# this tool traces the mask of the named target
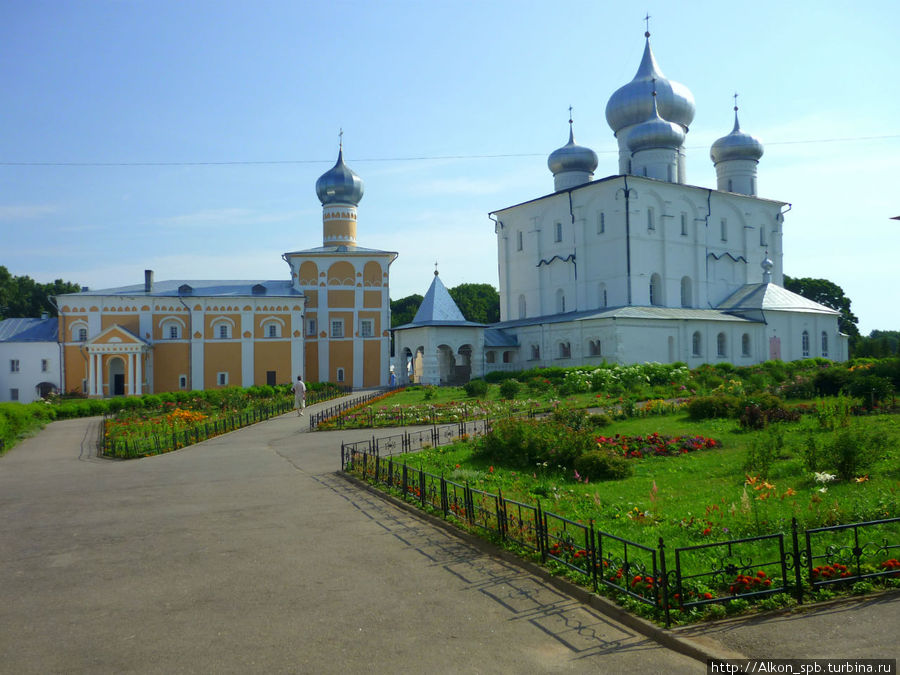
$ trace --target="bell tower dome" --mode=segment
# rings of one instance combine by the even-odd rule
[[[337,163],[318,179],[316,185],[316,193],[323,206],[323,246],[337,246],[342,245],[355,247],[357,243],[357,206],[363,195],[364,188],[362,179],[344,163],[342,153],[342,131]]]

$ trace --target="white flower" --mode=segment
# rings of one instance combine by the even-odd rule
[[[817,490],[817,491],[824,494],[825,493],[827,492],[827,487],[825,486],[822,487]]]
[[[823,472],[814,472],[816,482],[821,483],[828,483],[834,481],[836,477],[836,475]]]

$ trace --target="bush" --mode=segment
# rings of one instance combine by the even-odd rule
[[[817,373],[813,379],[813,384],[820,396],[835,396],[841,393],[848,384],[851,375],[844,367],[834,366],[823,370]]]
[[[553,389],[553,383],[548,379],[537,375],[536,377],[532,377],[527,380],[527,385],[530,391],[538,395],[547,393]]]
[[[740,400],[735,396],[724,394],[718,394],[713,396],[699,396],[692,399],[687,406],[689,418],[693,420],[734,417],[740,408]]]
[[[482,438],[475,452],[491,462],[533,470],[538,464],[552,470],[561,467],[570,468],[577,457],[588,451],[596,449],[596,442],[592,433],[586,430],[574,430],[551,420],[521,420],[512,419],[495,421],[493,430]]]
[[[424,400],[432,400],[436,396],[437,392],[437,388],[432,385],[427,385],[423,387]]]
[[[487,395],[489,388],[488,382],[483,379],[476,379],[468,382],[464,386],[467,396],[474,398],[483,398]]]
[[[625,478],[631,475],[633,471],[632,465],[623,457],[615,455],[610,452],[598,449],[586,452],[574,459],[574,468],[582,477],[591,480],[616,480]]]
[[[891,381],[885,378],[875,375],[853,375],[848,384],[848,391],[851,396],[861,399],[864,407],[868,409],[872,409],[876,405],[890,398],[893,392],[893,386]]]
[[[500,394],[503,399],[514,399],[518,394],[521,386],[519,381],[515,379],[507,379],[500,384]]]

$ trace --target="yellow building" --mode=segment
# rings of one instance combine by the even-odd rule
[[[82,391],[93,397],[142,394],[178,390],[288,383],[301,374],[308,381],[331,381],[358,388],[387,385],[389,374],[390,317],[389,268],[397,253],[357,247],[357,206],[363,194],[362,180],[344,164],[341,149],[335,166],[317,180],[316,190],[323,207],[323,246],[281,255],[290,268],[290,281],[154,281],[152,270],[146,270],[144,284],[57,296],[64,391]]]

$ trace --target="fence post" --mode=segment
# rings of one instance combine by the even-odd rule
[[[446,518],[448,514],[449,507],[448,503],[447,488],[446,482],[443,475],[441,475],[440,487],[441,495],[441,506],[444,518]]]
[[[799,605],[802,604],[803,594],[800,569],[801,565],[801,557],[799,549],[797,519],[793,516],[791,524],[791,528],[793,552],[793,558],[795,581],[795,597]]]
[[[405,499],[408,493],[408,468],[405,461],[402,466],[402,486],[403,498]]]
[[[393,459],[390,455],[388,465],[388,471],[387,486],[388,488],[392,487],[393,477]]]
[[[660,564],[662,595],[662,599],[664,607],[666,628],[670,628],[670,613],[668,595],[668,579],[666,565],[664,542],[662,537],[659,537],[658,546],[660,557]]]
[[[502,495],[502,488],[498,488],[498,494],[495,498],[496,515],[498,526],[498,532],[501,538],[501,541],[505,540],[506,533],[505,528],[505,520],[503,516],[503,505],[504,503]]]
[[[536,532],[538,539],[538,549],[541,556],[542,563],[547,563],[547,550],[549,546],[545,539],[545,526],[543,513],[540,500],[537,500],[537,514]]]
[[[419,489],[420,503],[422,508],[424,509],[425,503],[425,476],[423,470],[420,465],[419,472]]]
[[[594,520],[592,517],[589,521],[589,533],[590,539],[589,543],[590,547],[589,552],[589,559],[591,566],[592,573],[591,574],[593,590],[596,594],[598,590],[598,567],[599,563],[597,555],[596,542],[596,537],[594,527]]]

